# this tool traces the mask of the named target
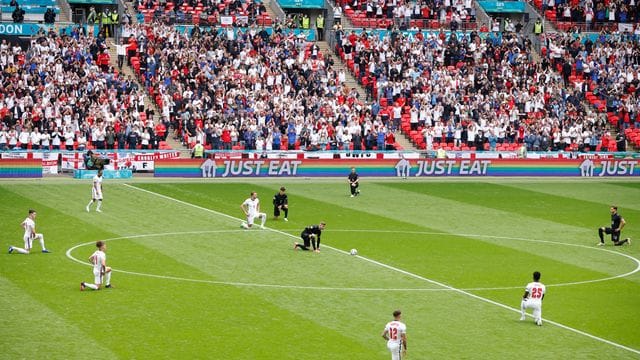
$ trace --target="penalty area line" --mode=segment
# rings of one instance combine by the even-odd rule
[[[422,276],[378,261],[358,255],[356,257],[368,262],[398,273],[436,285],[443,287],[452,291],[495,306],[520,314],[520,309],[509,306],[469,292]],[[129,188],[152,195],[171,201],[230,219],[238,221],[242,221],[242,219],[194,204],[168,196],[124,183],[123,185]],[[566,330],[612,346],[627,351],[640,355],[640,350],[635,349],[568,326],[551,320],[545,319],[545,323],[551,324]],[[293,238],[297,239],[297,237],[291,234],[275,229],[265,227],[265,229]],[[348,255],[350,253],[324,244],[323,246],[339,253]]]

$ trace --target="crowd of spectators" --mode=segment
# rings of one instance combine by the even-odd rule
[[[569,64],[568,72],[561,58],[546,57],[540,62],[533,61],[531,44],[521,35],[514,32],[491,33],[483,39],[475,32],[461,38],[443,32],[411,35],[395,32],[383,37],[361,33],[338,31],[338,53],[373,97],[371,116],[395,128],[402,127],[419,147],[430,149],[442,148],[454,150],[480,149],[516,150],[523,142],[529,150],[616,150],[606,128],[607,114],[584,104],[587,87],[571,82],[580,70]],[[614,78],[600,76],[596,86],[615,86]],[[610,62],[610,48],[596,50]],[[631,81],[638,81],[637,73],[634,69]],[[624,56],[635,58],[637,51]],[[627,48],[626,42],[617,52]]]
[[[566,28],[560,30],[568,30],[573,27],[577,27],[583,30],[587,30],[600,29],[604,27],[617,29],[618,23],[629,24],[636,24],[640,23],[640,12],[635,0],[614,0],[610,1],[598,0],[586,0],[582,1],[574,0],[535,0],[534,3],[545,15],[550,20],[560,22],[561,26],[567,24]]]
[[[331,55],[321,53],[317,43],[276,28],[273,32],[257,27],[180,31],[169,25],[158,22],[149,24],[127,24],[124,29],[128,61],[135,64],[145,89],[139,89],[132,78],[124,77],[111,66],[107,48],[112,45],[103,35],[87,36],[78,29],[69,34],[42,33],[33,39],[27,52],[4,41],[0,47],[1,93],[0,97],[0,148],[124,148],[156,148],[172,126],[175,136],[191,146],[199,142],[212,149],[243,149],[258,150],[285,149],[321,150],[326,149],[396,149],[395,132],[403,130],[420,148],[514,150],[523,144],[530,150],[617,150],[616,142],[607,131],[607,123],[624,130],[640,128],[640,51],[637,37],[631,33],[603,34],[595,41],[584,41],[574,33],[547,37],[541,63],[534,61],[530,42],[516,30],[482,35],[474,31],[458,37],[443,31],[409,34],[394,30],[385,35],[338,29],[335,33],[339,57],[366,89],[366,99],[360,99],[357,90],[347,87],[345,70],[336,70]],[[145,97],[150,95],[160,108],[160,121],[153,123],[153,112],[143,106]],[[585,106],[585,99],[595,106]]]
[[[622,112],[620,124],[633,124],[637,116],[637,93],[616,100],[605,93],[605,88],[619,89],[621,78],[601,74],[611,70],[610,64],[600,69],[584,60],[589,54],[571,49],[588,46],[606,64],[616,61],[610,59],[613,50],[626,59],[622,69],[634,69],[625,92],[637,88],[636,43],[622,40],[613,47],[569,42],[569,37],[549,41],[549,50],[540,63],[533,60],[531,44],[517,30],[490,34],[483,38],[476,32],[457,38],[444,32],[409,35],[394,30],[385,36],[337,30],[339,56],[367,90],[367,99],[359,99],[356,91],[345,86],[344,70],[335,71],[328,55],[319,53],[317,45],[304,39],[276,31],[271,35],[263,29],[204,31],[197,29],[191,33],[180,33],[171,27],[157,24],[138,25],[132,35],[141,46],[136,56],[142,64],[141,73],[152,96],[160,106],[164,121],[172,123],[185,143],[192,145],[198,141],[213,149],[387,149],[396,148],[394,132],[402,129],[421,148],[516,150],[523,143],[530,150],[618,150],[607,128],[611,115],[585,104],[588,95],[606,98],[610,113],[618,110],[621,104],[629,105]],[[570,49],[557,55],[553,48]],[[586,79],[584,66],[587,73],[598,78]]]
[[[625,32],[610,33],[602,31],[594,41],[587,37],[582,38],[573,34],[564,34],[548,35],[546,40],[551,60],[558,69],[563,73],[564,81],[568,86],[578,89],[585,99],[589,102],[605,116],[612,127],[616,128],[620,137],[627,136],[640,130],[640,37],[636,34]],[[640,141],[632,140],[636,145],[640,145]],[[613,146],[605,146],[611,150]]]
[[[97,37],[84,35],[80,28],[76,28],[71,33],[59,35],[55,31],[43,32],[32,38],[27,51],[3,39],[0,48],[0,149],[54,149],[81,150],[89,148],[105,149],[110,148],[131,149],[152,148],[165,138],[164,125],[155,126],[151,118],[146,116],[143,99],[145,95],[132,78],[123,76],[115,69],[109,65],[108,42],[101,33]]]
[[[337,0],[336,4],[341,8],[340,12],[348,16],[355,26],[378,27],[389,27],[394,26],[405,30],[413,27],[424,28],[439,28],[444,26],[452,30],[475,28],[476,13],[472,0],[420,0],[416,1],[402,0]],[[374,26],[366,21],[373,19],[377,20]],[[366,26],[363,22],[367,22]]]
[[[172,1],[162,0],[135,0],[134,5],[141,17],[142,22],[149,23],[153,21],[158,21],[170,24],[179,24],[186,23],[190,24],[209,25],[221,25],[221,17],[225,16],[233,18],[232,22],[233,26],[245,26],[259,23],[261,25],[271,25],[271,20],[268,16],[264,3],[260,1],[246,0],[219,1],[221,0],[176,0]]]
[[[131,34],[141,46],[133,60],[141,62],[140,71],[160,108],[164,120],[172,122],[175,128],[180,130],[178,136],[192,147],[198,140],[208,148],[221,149],[236,149],[240,148],[256,150],[287,149],[319,150],[330,149],[356,149],[394,147],[396,141],[381,121],[368,115],[369,111],[357,97],[357,90],[345,87],[345,76],[334,70],[331,56],[320,52],[319,46],[303,37],[279,31],[269,34],[265,29],[254,27],[245,30],[228,28],[222,31],[195,29],[189,33],[180,33],[173,27],[155,23],[135,26]],[[384,138],[374,143],[364,141],[369,134]]]

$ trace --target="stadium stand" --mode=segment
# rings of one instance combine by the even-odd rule
[[[633,33],[633,27],[640,23],[640,12],[637,7],[635,1],[621,0],[611,1],[591,0],[581,1],[575,0],[565,1],[543,0],[534,0],[533,4],[543,15],[547,20],[553,22],[558,30],[563,31],[594,31],[607,30],[614,31],[618,30],[619,24],[629,24]]]
[[[637,140],[637,130],[640,126],[640,48],[639,43],[640,37],[633,34],[616,33],[612,34],[601,32],[594,41],[589,38],[585,39],[577,38],[570,34],[556,35],[548,35],[546,41],[548,52],[556,69],[563,72],[565,83],[577,89],[581,89],[585,100],[595,109],[604,116],[611,127],[623,135],[638,148],[640,144]],[[604,148],[611,149],[613,145],[603,144]]]
[[[100,54],[105,54],[107,43],[103,37],[85,37],[77,27],[69,35],[61,36],[52,31],[40,34],[32,39],[28,50],[24,51],[18,46],[3,40],[0,46],[0,69],[5,77],[0,89],[0,149],[64,149],[73,150],[118,148],[123,149],[159,148],[166,135],[147,116],[143,104],[144,92],[137,88],[133,79],[123,77],[111,66],[99,66]]]
[[[270,26],[272,21],[264,5],[261,1],[249,0],[227,0],[223,1],[197,0],[177,0],[173,1],[159,0],[138,0],[136,6],[137,11],[142,15],[145,23],[150,23],[153,21],[161,21],[170,24],[195,24],[207,26],[212,25],[221,25],[226,26],[231,24],[223,24],[220,18],[225,16],[232,17],[232,25],[236,26],[257,24],[261,26]]]
[[[452,0],[436,1],[432,0],[408,2],[385,0],[337,0],[337,5],[341,7],[344,15],[348,18],[355,27],[362,28],[390,29],[394,26],[401,29],[439,29],[444,27],[453,30],[472,30],[477,28],[475,8],[472,0]]]
[[[137,49],[129,59],[161,110],[163,118],[172,122],[180,138],[191,147],[198,140],[208,148],[221,149],[283,150],[288,149],[316,150],[325,149],[366,149],[362,134],[372,130],[381,133],[387,142],[377,142],[371,148],[395,144],[395,140],[382,124],[373,119],[368,118],[362,102],[357,100],[353,90],[344,86],[344,81],[332,68],[331,57],[319,52],[319,47],[305,38],[284,32],[274,32],[270,35],[266,30],[251,28],[245,31],[229,28],[221,32],[198,30],[191,33],[180,33],[172,27],[159,24],[136,25],[131,31],[132,47]],[[145,44],[140,50],[139,44]]]
[[[575,69],[569,69],[568,75],[564,78],[557,60],[551,56],[538,63],[532,60],[530,45],[524,37],[504,32],[501,37],[488,36],[483,39],[476,33],[461,39],[442,32],[418,33],[411,37],[400,34],[382,37],[338,30],[337,53],[373,96],[375,110],[373,115],[400,126],[419,148],[454,150],[516,150],[523,142],[529,150],[557,150],[582,151],[611,149],[614,142],[606,128],[607,114],[602,112],[604,102],[600,102],[597,109],[588,108],[581,100],[594,95],[580,86],[569,86],[576,75]],[[637,114],[637,107],[629,113]]]

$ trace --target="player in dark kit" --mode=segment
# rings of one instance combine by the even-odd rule
[[[278,219],[282,210],[284,212],[284,216],[283,220],[288,222],[288,197],[286,193],[285,194],[286,189],[285,187],[281,187],[279,192],[275,194],[273,198],[274,212],[274,219]]]
[[[628,238],[620,240],[621,229],[622,230],[626,223],[623,217],[618,214],[617,210],[617,206],[611,206],[610,210],[611,214],[611,227],[600,227],[598,230],[600,241],[597,245],[601,246],[605,245],[604,238],[604,234],[611,234],[611,239],[615,246],[620,246],[626,243],[630,245],[632,239]]]
[[[305,228],[301,234],[304,244],[302,244],[295,242],[294,246],[294,250],[301,249],[307,251],[309,250],[309,246],[313,247],[314,252],[320,252],[320,248],[321,234],[326,225],[325,222],[321,222],[317,225],[311,225]]]
[[[358,188],[359,186],[359,177],[356,171],[355,167],[352,167],[349,175],[348,178],[350,186],[351,197],[353,197],[359,195],[360,191]]]

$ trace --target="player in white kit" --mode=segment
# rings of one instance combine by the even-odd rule
[[[31,208],[28,212],[28,216],[21,224],[21,225],[25,231],[23,236],[24,244],[24,248],[20,248],[12,246],[9,247],[9,253],[13,253],[14,251],[21,254],[29,254],[33,244],[33,240],[39,240],[42,248],[42,253],[50,253],[50,251],[46,249],[44,239],[43,233],[36,233],[36,228],[35,219],[37,215],[36,211]]]
[[[392,357],[392,360],[400,360],[406,356],[407,347],[406,332],[406,325],[401,320],[401,310],[397,310],[393,312],[394,320],[386,324],[385,328],[381,336],[387,341],[387,347],[391,353]]]
[[[242,222],[242,228],[248,229],[252,227],[255,218],[261,218],[261,228],[263,228],[266,221],[266,213],[260,212],[260,203],[257,197],[257,192],[251,192],[250,198],[246,199],[240,206],[245,214],[246,218],[246,222]]]
[[[107,247],[105,242],[99,240],[96,244],[97,250],[89,257],[89,261],[93,266],[94,284],[87,283],[82,281],[80,285],[80,290],[84,291],[86,287],[94,290],[100,290],[101,286],[103,282],[103,276],[106,289],[107,288],[111,288],[110,280],[111,278],[111,268],[106,265],[106,254],[105,252]]]
[[[533,274],[533,282],[527,284],[521,304],[521,321],[525,320],[526,309],[533,309],[532,315],[537,326],[542,326],[542,301],[546,292],[546,286],[540,282],[541,273],[536,270]]]
[[[97,201],[97,205],[96,210],[97,212],[101,212],[101,206],[103,198],[102,191],[103,171],[98,169],[98,174],[93,177],[92,194],[92,199],[86,207],[86,211],[90,213],[90,208],[93,203]]]

